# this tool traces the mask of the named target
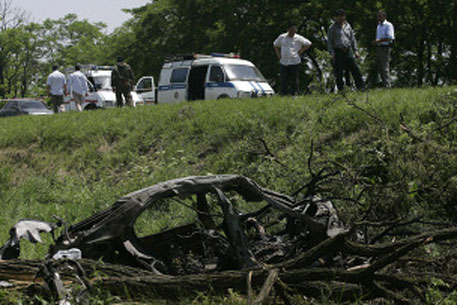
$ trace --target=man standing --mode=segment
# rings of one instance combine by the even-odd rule
[[[298,34],[296,34],[297,30],[296,26],[294,24],[288,28],[286,33],[280,34],[273,44],[276,54],[280,62],[281,86],[281,95],[287,95],[288,93],[292,95],[297,95],[299,87],[299,69],[301,61],[301,56],[312,44],[309,40]],[[291,90],[287,90],[289,86]]]
[[[64,100],[64,96],[67,92],[66,81],[64,74],[58,71],[59,66],[57,64],[53,64],[52,68],[53,72],[48,76],[47,81],[48,96],[51,98],[51,105],[52,103],[54,113],[58,113],[59,110],[64,113],[65,109],[63,106]]]
[[[112,73],[112,84],[113,90],[116,94],[116,102],[118,107],[123,107],[122,95],[126,101],[126,105],[130,105],[133,106],[133,103],[131,95],[131,91],[133,87],[134,77],[133,72],[129,64],[125,63],[123,58],[119,56],[117,59],[117,63]]]
[[[73,97],[77,110],[81,112],[83,107],[81,106],[84,101],[84,97],[87,96],[88,89],[87,80],[86,76],[81,72],[81,65],[76,63],[75,68],[76,71],[71,74],[69,79],[68,86],[69,93],[74,95]]]
[[[335,70],[337,87],[340,92],[344,89],[343,74],[345,70],[350,71],[355,81],[357,89],[361,90],[365,90],[364,82],[359,68],[355,60],[361,57],[358,52],[357,42],[352,28],[346,20],[346,12],[342,9],[336,10],[335,21],[330,27],[328,33],[328,49],[331,55]]]
[[[379,72],[380,73],[383,85],[386,88],[391,88],[390,62],[391,52],[391,47],[393,42],[395,38],[394,31],[394,27],[391,23],[386,20],[386,12],[381,10],[377,14],[378,24],[376,34],[376,39],[372,42],[376,47],[376,59]]]

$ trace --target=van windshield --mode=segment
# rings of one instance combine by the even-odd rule
[[[256,67],[244,65],[226,65],[225,68],[228,80],[237,80],[254,81],[258,81],[265,82],[266,80],[259,70]]]
[[[111,77],[109,76],[89,76],[88,79],[97,90],[100,89],[110,89],[111,87]]]

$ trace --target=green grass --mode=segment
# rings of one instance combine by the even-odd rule
[[[351,93],[346,97],[338,95],[315,95],[296,98],[279,97],[264,99],[210,101],[95,111],[66,113],[45,117],[21,117],[0,119],[0,194],[2,209],[0,216],[0,242],[7,240],[9,228],[21,218],[31,218],[52,221],[54,214],[73,224],[112,205],[120,196],[165,180],[191,175],[224,174],[241,174],[252,178],[264,186],[290,195],[311,178],[308,163],[313,142],[312,170],[317,172],[324,167],[327,173],[338,171],[338,175],[326,182],[318,192],[324,196],[332,197],[343,218],[349,223],[365,215],[372,220],[405,218],[422,213],[429,218],[456,221],[454,199],[457,195],[457,162],[454,144],[457,134],[457,124],[452,121],[457,113],[457,93],[454,87],[440,88],[377,90],[366,93]],[[194,213],[180,204],[165,202],[169,207],[150,211],[138,220],[136,231],[141,234],[160,231],[172,226],[193,221]],[[22,259],[42,258],[48,245],[34,246],[23,243]],[[245,203],[239,202],[240,209],[254,209]],[[357,204],[346,198],[359,198]]]

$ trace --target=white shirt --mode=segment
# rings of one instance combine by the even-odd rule
[[[309,40],[298,34],[296,34],[292,37],[288,37],[288,32],[283,34],[279,35],[277,39],[275,40],[273,44],[281,49],[281,56],[280,63],[285,66],[290,65],[296,65],[301,63],[301,59],[298,53],[300,49],[301,49],[305,46],[311,46],[312,43]]]
[[[63,73],[62,73],[57,70],[56,70],[48,76],[47,83],[50,87],[50,93],[53,95],[64,95],[64,86],[66,83],[66,79]]]
[[[80,71],[75,71],[75,72],[71,74],[69,80],[68,85],[68,89],[70,93],[76,93],[81,95],[85,95],[86,94],[88,90],[87,79],[85,75]]]
[[[376,34],[376,39],[379,40],[387,38],[394,40],[395,38],[394,30],[394,26],[389,22],[385,19],[384,22],[378,24]],[[380,45],[389,45],[393,42],[381,42],[377,44]]]

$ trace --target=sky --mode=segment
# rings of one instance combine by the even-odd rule
[[[57,19],[63,17],[67,14],[72,13],[77,14],[79,20],[87,19],[91,22],[104,22],[108,26],[107,30],[109,34],[116,28],[122,25],[126,20],[130,19],[131,15],[123,12],[121,9],[139,7],[152,1],[150,0],[12,0],[11,8],[20,8],[26,11],[30,16],[30,21],[36,22],[40,22],[48,18],[53,19]]]

